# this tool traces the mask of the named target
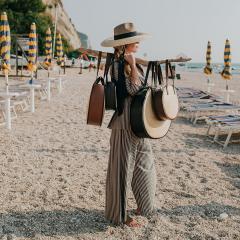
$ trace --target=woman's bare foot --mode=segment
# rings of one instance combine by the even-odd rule
[[[140,227],[143,226],[134,219],[129,216],[128,216],[126,221],[127,222],[123,223],[130,227]]]
[[[140,208],[137,208],[135,211],[136,216],[137,215],[141,215],[141,212]]]

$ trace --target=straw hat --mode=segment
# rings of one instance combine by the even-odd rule
[[[101,44],[104,47],[115,47],[133,43],[142,41],[151,35],[148,35],[150,34],[137,32],[135,27],[133,23],[124,23],[119,25],[114,28],[114,37],[108,38],[104,40]]]

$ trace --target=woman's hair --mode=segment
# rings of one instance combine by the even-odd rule
[[[127,45],[124,45],[120,46],[114,47],[114,51],[115,59],[118,60],[122,54],[124,54],[126,46]],[[125,61],[124,71],[126,76],[129,77],[131,74],[131,69],[129,64]]]
[[[118,60],[122,54],[124,54],[126,46],[127,45],[124,45],[120,46],[114,47],[114,51],[115,59]],[[125,61],[124,71],[126,76],[129,77],[131,74],[131,68],[129,64],[130,63],[128,63]],[[139,64],[136,64],[138,69],[142,74],[143,76],[144,74],[144,72],[142,68]]]

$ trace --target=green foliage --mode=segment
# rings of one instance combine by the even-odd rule
[[[70,57],[70,59],[73,58],[79,58],[81,54],[78,50],[72,50],[74,51],[69,51],[67,55],[69,59]]]
[[[32,22],[36,22],[37,29],[39,49],[39,54],[42,55],[44,54],[45,36],[46,31],[49,25],[53,31],[53,25],[52,21],[49,16],[44,16],[43,14],[46,8],[46,7],[41,0],[0,0],[0,7],[1,11],[6,11],[8,15],[9,22],[12,35],[13,34],[28,34],[30,30],[30,26]]]

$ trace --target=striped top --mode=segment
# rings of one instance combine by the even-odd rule
[[[130,108],[132,97],[139,91],[142,86],[143,85],[138,85],[133,83],[129,77],[126,77],[126,87],[129,94],[129,95],[125,100],[124,104],[124,108],[123,112],[119,117],[117,110],[114,113],[112,117],[108,126],[108,128],[113,129],[122,129],[129,130],[131,129],[130,122]],[[117,82],[118,78],[118,61],[114,62],[114,76]],[[144,77],[140,71],[138,71],[139,73],[139,78],[142,84],[144,83]]]

